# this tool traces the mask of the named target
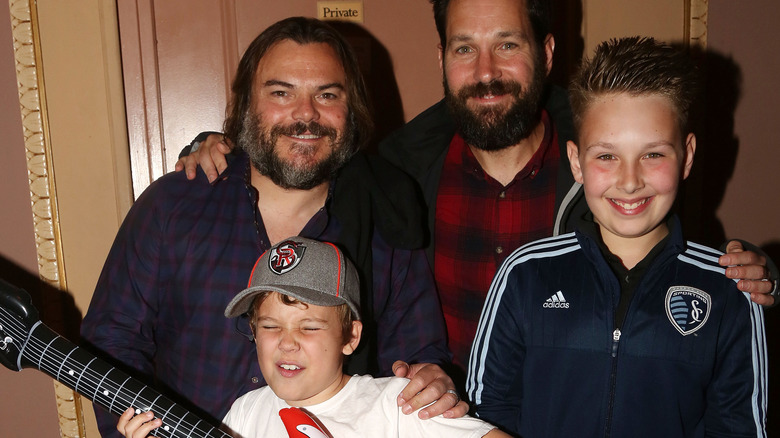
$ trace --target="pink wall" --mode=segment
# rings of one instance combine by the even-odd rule
[[[780,69],[780,34],[777,29],[777,19],[780,15],[780,3],[774,0],[756,0],[751,2],[719,1],[709,3],[709,48],[731,60],[741,71],[741,93],[734,116],[734,137],[738,143],[733,174],[726,188],[718,214],[727,235],[744,238],[762,246],[776,262],[780,262],[780,82],[777,73]],[[777,371],[780,360],[780,308],[775,308],[766,312],[766,327],[770,370]],[[780,380],[776,372],[770,372],[768,436],[780,435]]]
[[[0,174],[2,178],[0,193],[0,277],[19,286],[29,287],[30,279],[37,277],[37,263],[29,186],[27,178],[23,136],[16,84],[16,77],[11,35],[9,9],[0,6],[0,102],[4,103],[0,110],[0,130],[3,134],[3,140],[0,146]],[[17,437],[50,437],[59,436],[59,431],[52,379],[36,370],[26,370],[16,373],[0,367],[0,402],[0,423],[5,434],[14,431]]]
[[[734,131],[738,146],[733,176],[727,187],[719,212],[719,216],[728,235],[741,237],[761,245],[780,245],[780,145],[780,88],[777,73],[780,69],[780,35],[777,30],[777,19],[780,15],[780,2],[769,0],[757,0],[748,3],[727,1],[709,3],[709,18],[708,44],[710,49],[732,59],[742,73],[742,93],[737,105],[734,123]]]

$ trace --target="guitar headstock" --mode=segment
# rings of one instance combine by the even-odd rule
[[[31,297],[26,291],[0,279],[0,362],[6,367],[14,371],[21,371],[20,356],[22,348],[35,324],[39,321],[38,311],[33,307]]]

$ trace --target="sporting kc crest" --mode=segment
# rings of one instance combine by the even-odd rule
[[[290,240],[281,243],[271,250],[272,252],[269,258],[269,268],[275,273],[280,275],[290,271],[298,265],[305,251],[305,246]]]
[[[671,286],[668,291],[665,300],[666,313],[671,323],[681,334],[685,336],[695,332],[704,326],[709,316],[711,307],[711,296],[707,293],[699,289],[687,286]]]

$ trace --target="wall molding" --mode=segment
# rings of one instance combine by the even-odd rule
[[[691,0],[686,5],[687,24],[686,35],[691,46],[697,46],[702,49],[706,49],[707,45],[707,31],[708,9],[709,0]]]
[[[63,291],[67,289],[58,216],[57,200],[47,113],[46,100],[37,13],[35,0],[9,0],[18,90],[32,206],[39,275],[42,280]],[[85,437],[83,410],[80,396],[69,388],[53,380],[61,437],[66,438]]]

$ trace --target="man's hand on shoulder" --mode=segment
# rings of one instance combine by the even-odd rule
[[[402,361],[396,361],[392,368],[395,376],[409,378],[411,380],[398,397],[398,406],[402,408],[402,412],[407,415],[428,404],[434,403],[417,413],[420,419],[429,419],[441,414],[446,418],[456,418],[464,416],[468,411],[468,404],[460,399],[456,391],[453,381],[437,364],[416,364],[410,365]]]
[[[207,177],[209,182],[214,182],[220,173],[226,169],[227,163],[225,156],[231,152],[232,148],[230,141],[220,134],[212,133],[203,141],[194,146],[189,155],[180,158],[175,165],[175,171],[185,170],[187,178],[191,180],[195,178],[197,166],[200,165]]]
[[[750,294],[752,301],[763,306],[770,306],[774,304],[775,298],[772,294],[776,289],[776,281],[771,280],[766,257],[749,250],[745,250],[741,242],[736,240],[728,242],[725,254],[719,258],[719,264],[726,268],[725,273],[728,278],[738,279],[737,287],[741,290]]]

